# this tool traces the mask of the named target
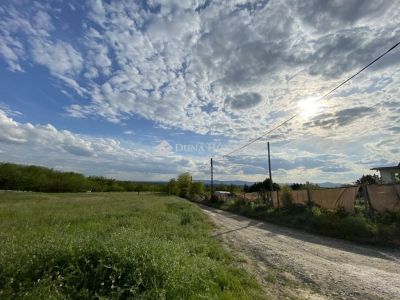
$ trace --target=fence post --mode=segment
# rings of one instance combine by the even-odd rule
[[[272,206],[272,201],[273,203],[272,196],[273,198],[273,193],[272,191],[268,191],[267,194],[267,199],[268,203],[265,203],[269,206]]]
[[[307,204],[310,209],[311,209],[312,205],[311,197],[311,193],[309,188],[307,188],[307,195],[308,199]]]
[[[365,214],[367,215],[371,214],[372,210],[372,207],[371,207],[368,193],[367,186],[366,184],[363,184],[362,187],[364,201],[365,209]]]
[[[279,193],[277,190],[276,194],[277,192],[277,201],[278,211],[280,207],[280,205]]]

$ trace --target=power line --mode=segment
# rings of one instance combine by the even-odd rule
[[[316,103],[320,101],[328,96],[338,89],[357,76],[386,55],[400,45],[400,41],[394,45],[389,49],[380,55],[368,64],[348,78],[335,87],[319,98],[315,101]],[[296,113],[289,118],[285,120],[266,132],[258,137],[251,140],[245,144],[238,148],[233,150],[228,153],[224,155],[221,155],[224,157],[229,156],[234,153],[241,150],[254,143],[260,140],[274,131],[278,129],[295,118],[302,113],[301,112],[301,111]]]

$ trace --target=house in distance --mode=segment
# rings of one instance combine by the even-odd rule
[[[371,170],[375,170],[380,172],[380,174],[381,182],[385,184],[397,183],[399,182],[400,166],[400,162],[397,166],[379,167],[372,168]]]

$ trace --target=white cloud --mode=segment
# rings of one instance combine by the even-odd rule
[[[46,41],[34,40],[32,43],[32,50],[33,58],[36,63],[41,64],[45,66],[55,75],[75,75],[79,74],[82,69],[83,64],[83,60],[81,56],[71,45],[61,41],[54,42]]]
[[[162,4],[158,10],[156,1],[150,5],[156,12],[147,11],[133,3],[112,5],[94,1],[90,13],[91,19],[101,25],[101,29],[87,28],[88,46],[100,53],[99,61],[94,60],[87,65],[86,78],[97,78],[101,72],[107,76],[107,80],[100,83],[92,82],[87,89],[92,96],[92,103],[88,105],[74,105],[67,110],[74,116],[99,115],[114,123],[134,115],[139,115],[168,127],[175,127],[200,133],[221,134],[238,137],[252,135],[273,125],[277,115],[286,116],[293,111],[293,103],[311,95],[323,93],[336,83],[337,79],[358,68],[388,46],[396,34],[398,22],[380,24],[374,17],[372,1],[359,10],[353,20],[346,16],[347,10],[333,8],[329,15],[323,12],[330,6],[316,5],[322,15],[343,25],[324,31],[316,31],[317,24],[307,22],[306,9],[301,6],[272,1],[263,6],[239,3],[208,3]],[[240,122],[237,121],[231,100],[239,95],[257,95],[258,107],[248,116],[241,114]],[[379,8],[381,14],[393,14],[393,8],[387,3]],[[242,97],[244,106],[250,106],[256,98]],[[115,54],[115,65],[112,72],[109,55],[110,51]],[[200,5],[203,9],[195,11]]]
[[[74,170],[88,174],[103,175],[140,180],[166,180],[174,176],[178,173],[195,169],[197,163],[193,160],[176,155],[169,151],[160,153],[155,157],[150,149],[143,149],[134,144],[128,146],[115,139],[94,137],[76,134],[65,130],[59,130],[50,124],[44,125],[33,125],[29,123],[19,123],[8,116],[4,111],[0,110],[0,145],[2,149],[1,160],[23,163],[36,164],[59,168],[65,170]]]
[[[104,175],[127,179],[146,180],[165,180],[183,171],[189,171],[197,178],[206,179],[209,175],[209,159],[203,156],[189,157],[183,157],[173,153],[173,148],[166,140],[153,147],[149,148],[133,143],[127,144],[114,139],[94,137],[75,134],[68,131],[61,131],[50,125],[34,125],[27,123],[20,123],[13,120],[4,113],[0,111],[0,145],[3,150],[2,160],[43,165],[82,172],[86,174]],[[338,152],[336,143],[325,143],[319,146],[324,148],[324,154],[319,153],[320,149],[313,147],[318,139],[309,135],[303,139],[302,143],[309,144],[309,149],[299,150],[302,146],[299,141],[292,143],[278,142],[272,144],[272,158],[274,179],[280,182],[285,182],[311,180],[317,181],[326,180],[334,180],[351,181],[356,179],[359,173],[367,172],[370,167],[367,160],[348,162],[348,155]],[[215,160],[215,173],[216,179],[235,179],[262,180],[267,174],[266,150],[259,144],[256,148],[247,149],[247,154],[242,156]],[[370,160],[379,158],[379,153],[370,153],[370,148],[363,148],[363,145],[355,142],[352,148],[353,153],[360,152]],[[391,145],[385,145],[386,149],[397,149],[393,142]],[[376,145],[371,145],[372,150]]]
[[[87,15],[87,19],[82,20],[82,35],[68,40],[57,35],[59,15],[43,4],[21,11],[10,5],[0,5],[0,54],[11,71],[22,71],[26,62],[33,62],[46,67],[51,74],[82,97],[64,109],[71,117],[84,117],[103,118],[114,123],[121,123],[130,118],[139,116],[152,121],[162,128],[176,128],[202,134],[221,135],[232,140],[225,150],[233,148],[273,127],[298,110],[297,103],[303,99],[322,95],[396,42],[400,32],[400,10],[394,1],[295,1],[149,1],[141,7],[137,1],[109,2],[97,0],[89,3],[85,9],[74,6],[73,10]],[[396,146],[399,142],[398,131],[400,96],[400,73],[399,50],[385,57],[379,64],[345,86],[337,93],[324,100],[322,112],[307,120],[295,119],[268,138],[283,147],[277,157],[283,161],[295,160],[284,153],[295,156],[305,152],[305,158],[279,170],[282,178],[305,172],[302,168],[310,167],[309,177],[317,178],[323,174],[348,178],[356,173],[367,170],[363,164],[383,159],[389,162],[396,159]],[[96,143],[57,131],[61,151],[84,157],[96,157]],[[31,141],[24,135],[26,124],[13,124],[11,119],[1,137],[5,142],[24,143]],[[318,157],[324,153],[340,155],[329,162],[333,167],[323,164],[313,167],[307,159]],[[257,155],[265,151],[265,144],[251,146],[244,154]],[[230,171],[242,174],[263,172],[257,169],[247,171],[242,167]],[[35,132],[48,130],[42,126],[34,126]]]

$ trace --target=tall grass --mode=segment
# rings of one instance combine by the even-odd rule
[[[208,298],[225,299],[260,299],[260,289],[252,278],[241,269],[237,268],[232,259],[217,242],[209,237],[212,226],[197,207],[178,198],[152,194],[140,196],[130,193],[60,194],[12,193],[0,193],[0,298],[35,299],[200,299]]]

